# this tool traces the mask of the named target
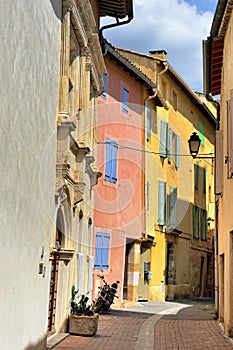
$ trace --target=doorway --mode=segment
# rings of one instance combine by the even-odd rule
[[[55,252],[54,252],[52,256],[51,263],[51,269],[50,288],[49,303],[48,324],[48,335],[55,333],[55,316],[56,312],[57,294],[58,273],[59,267],[59,253]]]
[[[141,245],[140,260],[140,264],[139,281],[138,300],[143,301],[148,301],[149,293],[149,280],[148,278],[150,270],[150,248],[142,243]]]

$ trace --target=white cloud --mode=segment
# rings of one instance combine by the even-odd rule
[[[173,66],[178,73],[194,90],[202,91],[202,39],[206,39],[209,34],[213,17],[213,13],[209,12],[200,12],[195,5],[191,5],[187,2],[183,0],[134,0],[134,19],[128,24],[121,27],[113,28],[104,31],[103,35],[114,45],[140,52],[147,53],[151,50],[164,49],[168,52],[168,60]],[[113,19],[108,19],[109,23]]]

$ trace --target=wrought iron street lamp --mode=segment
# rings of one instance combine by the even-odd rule
[[[189,145],[189,149],[190,153],[191,154],[193,158],[206,159],[213,159],[216,157],[208,155],[204,155],[198,156],[199,149],[200,147],[201,141],[199,137],[196,132],[193,132],[188,141]]]

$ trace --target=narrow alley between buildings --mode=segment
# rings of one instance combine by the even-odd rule
[[[99,325],[98,330],[96,335],[92,337],[87,337],[67,335],[64,340],[54,347],[55,342],[55,338],[49,341],[47,349],[62,350],[68,350],[89,349],[115,350],[119,349],[124,350],[132,349],[139,350],[150,350],[154,349],[158,350],[173,349],[233,349],[233,341],[224,335],[221,324],[214,319],[215,313],[213,302],[207,299],[201,299],[196,301],[192,300],[182,300],[178,302],[163,302],[139,303],[135,306],[125,309],[113,309],[109,312],[104,314],[100,314]]]

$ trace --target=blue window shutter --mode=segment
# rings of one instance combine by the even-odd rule
[[[160,156],[163,157],[167,157],[167,134],[168,124],[166,122],[160,121]]]
[[[151,112],[149,103],[147,101],[146,106],[146,136],[148,142],[150,140],[151,124]]]
[[[173,139],[173,133],[172,129],[169,128],[168,131],[168,162],[171,163],[172,159],[172,155],[173,149],[172,151]]]
[[[112,164],[111,181],[111,182],[116,183],[117,179],[117,154],[118,148],[116,143],[114,142],[112,142],[112,148],[111,146],[112,155],[112,159],[111,160]]]
[[[166,224],[166,183],[162,181],[159,181],[158,184],[158,225],[160,225],[162,226]]]
[[[177,195],[177,189],[172,187],[171,186],[170,190],[169,211],[169,224],[170,228],[176,228],[176,213]]]
[[[193,203],[192,208],[192,234],[195,239],[196,236],[196,207]]]
[[[198,189],[199,175],[199,163],[196,163],[195,166],[195,189]]]
[[[201,118],[199,121],[199,137],[201,141],[201,145],[204,146],[204,122]]]
[[[94,267],[95,269],[104,270],[108,269],[109,249],[109,247],[110,235],[105,233],[99,232],[97,232],[96,235],[95,257],[95,262]]]
[[[176,152],[175,160],[177,170],[180,166],[180,136],[178,135],[176,135],[176,149],[175,154]]]
[[[122,90],[122,111],[128,113],[128,95],[129,93],[127,89],[123,87]]]
[[[109,181],[111,180],[112,166],[112,153],[111,148],[112,150],[111,140],[107,138],[106,141],[106,146],[105,163],[105,180]]]
[[[203,192],[206,193],[206,167],[204,167],[203,170]]]
[[[118,147],[117,143],[107,138],[106,141],[106,145],[105,164],[105,180],[114,183],[116,183],[117,179],[117,155]]]
[[[103,242],[102,257],[102,269],[104,270],[108,269],[109,252],[109,246],[110,236],[107,234],[103,234],[102,238]]]
[[[95,262],[94,267],[97,269],[101,269],[102,261],[101,257],[102,253],[101,255],[102,249],[102,234],[100,233],[96,233],[96,237],[95,252]]]
[[[104,74],[103,76],[104,88],[104,92],[100,95],[104,98],[107,98],[107,84],[108,78],[107,74]]]

